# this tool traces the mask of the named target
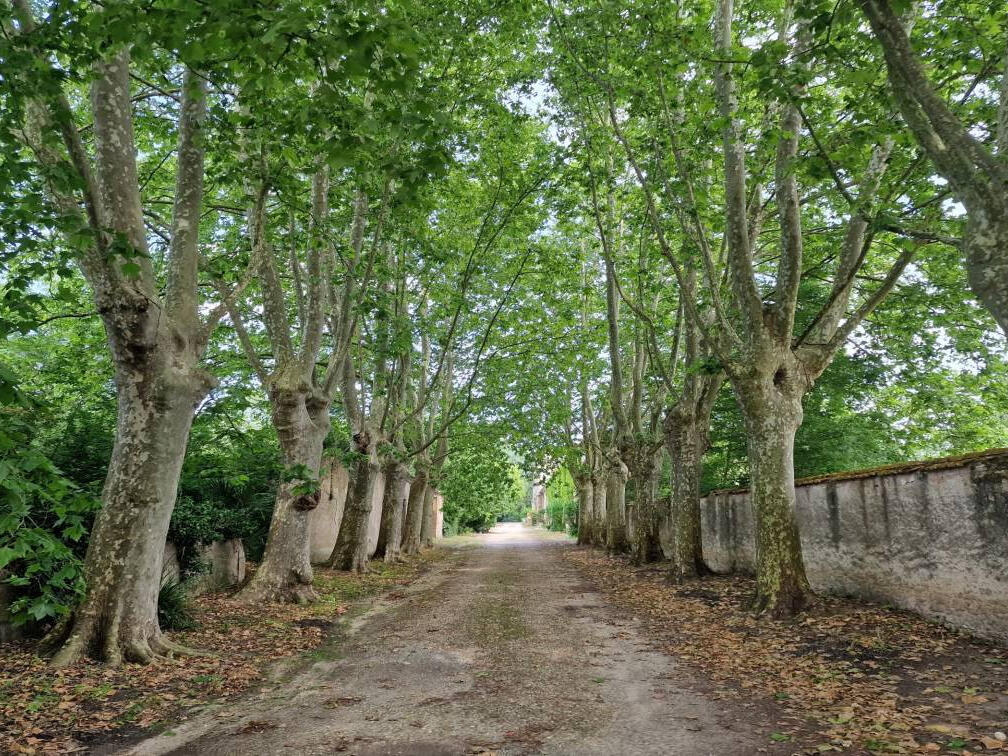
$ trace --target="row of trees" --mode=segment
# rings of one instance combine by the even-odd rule
[[[752,486],[758,533],[758,611],[777,617],[801,610],[809,596],[794,517],[795,454],[816,472],[871,460],[869,438],[881,463],[910,448],[968,448],[997,437],[1005,428],[1003,339],[1004,307],[1006,102],[1004,12],[976,3],[929,2],[924,13],[880,1],[840,4],[803,0],[513,4],[291,4],[118,2],[36,5],[17,0],[0,7],[0,139],[3,323],[24,383],[40,396],[65,381],[51,363],[79,318],[93,327],[74,355],[96,351],[95,322],[105,329],[102,359],[65,369],[94,372],[93,391],[57,396],[67,404],[114,389],[118,402],[87,415],[109,431],[108,461],[84,563],[85,597],[51,634],[59,664],[90,654],[114,663],[181,651],[158,628],[156,606],[162,548],[175,511],[216,493],[189,483],[191,465],[225,466],[203,429],[228,427],[229,444],[269,435],[279,475],[259,567],[238,600],[312,601],[307,514],[317,506],[322,455],[339,455],[351,470],[351,486],[331,565],[343,569],[367,568],[367,520],[380,471],[386,481],[379,551],[390,560],[420,547],[431,486],[443,485],[461,525],[480,528],[517,502],[511,449],[533,479],[564,466],[577,491],[579,539],[646,561],[668,556],[680,580],[703,572],[699,524],[701,486],[745,480]],[[985,410],[942,428],[940,413],[981,396]],[[80,454],[52,443],[66,473]],[[263,471],[229,471],[235,490]],[[935,441],[911,446],[923,427]],[[25,556],[15,547],[0,567]]]
[[[963,294],[958,256],[964,252],[971,292],[1003,328],[1006,244],[999,219],[1004,217],[1008,82],[1004,10],[957,3],[900,4],[746,3],[718,0],[706,3],[551,4],[549,21],[551,105],[579,191],[571,200],[567,234],[578,245],[582,274],[582,330],[602,311],[608,350],[605,385],[587,353],[577,360],[566,385],[581,418],[554,415],[554,447],[542,459],[565,465],[578,483],[580,539],[648,562],[665,552],[681,580],[704,570],[700,542],[700,485],[714,408],[725,385],[739,413],[757,530],[757,612],[779,617],[801,611],[810,597],[794,513],[795,439],[804,419],[804,403],[835,359],[848,362],[865,348],[892,371],[910,349],[920,354],[967,328],[979,334],[963,340],[989,396],[1003,393],[991,380],[1002,370],[1003,337]],[[663,465],[670,507],[656,506]],[[911,33],[939,72],[932,74],[910,40]],[[956,357],[937,362],[944,375]],[[861,411],[879,409],[874,397]],[[592,299],[602,287],[605,304]]]
[[[327,438],[350,463],[353,479],[332,565],[363,571],[373,485],[383,467],[388,475],[387,524],[405,531],[383,533],[388,558],[420,545],[423,506],[446,458],[448,428],[464,415],[497,318],[530,255],[521,245],[543,214],[531,200],[548,177],[551,162],[534,125],[503,108],[496,95],[522,81],[522,59],[501,51],[521,48],[524,31],[511,20],[439,3],[396,7],[282,4],[263,9],[241,3],[137,5],[130,3],[32,5],[20,0],[2,10],[5,294],[15,329],[32,334],[54,295],[69,303],[85,295],[105,331],[117,399],[114,440],[84,562],[86,596],[50,635],[59,665],[89,654],[113,663],[181,651],[158,628],[156,609],[161,560],[194,416],[233,388],[220,381],[252,381],[264,392],[280,453],[281,475],[261,563],[238,599],[307,601],[313,597],[307,521],[318,500],[318,472]],[[233,367],[236,353],[245,357],[245,374]],[[333,411],[343,433],[332,434]]]

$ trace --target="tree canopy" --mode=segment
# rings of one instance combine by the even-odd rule
[[[794,478],[1000,446],[1008,430],[1008,363],[1004,357],[1008,276],[1008,65],[1005,8],[987,2],[789,1],[426,3],[62,2],[0,3],[0,464],[0,576],[17,590],[16,617],[47,630],[59,664],[90,655],[113,663],[181,652],[159,628],[156,609],[162,547],[241,537],[259,569],[239,600],[314,601],[308,534],[327,459],[339,459],[351,481],[329,566],[367,570],[373,507],[382,502],[381,556],[392,562],[430,543],[432,492],[444,495],[444,521],[452,531],[481,530],[524,513],[528,485],[541,482],[558,501],[552,524],[642,562],[668,557],[679,580],[701,573],[700,496],[719,487],[750,486],[759,536],[756,610],[777,617],[800,611],[809,592],[794,517]]]

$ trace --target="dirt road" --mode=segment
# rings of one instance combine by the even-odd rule
[[[543,531],[505,525],[493,534],[455,541],[448,558],[406,590],[380,600],[328,648],[328,657],[290,674],[253,697],[201,715],[174,730],[130,748],[132,754],[427,754],[719,754],[754,754],[761,745],[724,705],[687,689],[684,675],[668,656],[651,649],[631,618],[619,617],[560,555],[570,543]]]

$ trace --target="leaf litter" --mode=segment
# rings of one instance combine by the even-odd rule
[[[711,577],[676,585],[668,580],[664,569],[634,567],[625,557],[607,555],[599,550],[577,547],[564,554],[621,609],[633,615],[658,645],[712,686],[716,696],[762,707],[776,716],[767,751],[787,743],[798,754],[833,753],[1008,753],[1008,649],[944,627],[904,611],[835,597],[819,597],[811,611],[789,622],[756,618],[746,607],[755,587],[752,579],[743,577]]]
[[[321,599],[313,605],[270,604],[242,605],[226,594],[210,594],[191,599],[196,628],[168,634],[175,641],[205,654],[158,660],[146,665],[125,664],[115,668],[86,660],[62,669],[52,669],[37,652],[38,640],[0,644],[0,753],[28,754],[85,752],[95,744],[120,736],[127,737],[163,730],[204,706],[234,699],[265,678],[265,670],[276,661],[313,653],[325,642],[353,601],[408,584],[420,573],[424,562],[416,560],[392,567],[376,562],[365,576],[324,569],[316,570],[315,585]]]

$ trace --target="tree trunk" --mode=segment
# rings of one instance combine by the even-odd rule
[[[416,469],[416,474],[410,486],[409,497],[407,504],[407,511],[403,537],[402,552],[407,555],[414,555],[420,550],[423,510],[426,492],[428,485],[428,467],[419,460]]]
[[[655,500],[655,484],[658,473],[656,454],[644,443],[628,449],[623,458],[627,460],[630,475],[629,482],[633,493],[634,519],[633,556],[636,563],[641,564],[659,560],[662,556],[659,534],[660,521]]]
[[[801,391],[791,388],[793,380],[782,368],[775,373],[772,380],[754,380],[737,384],[736,390],[745,423],[750,471],[750,493],[756,529],[757,591],[753,607],[756,612],[778,618],[793,616],[807,606],[812,596],[805,572],[795,511],[793,448],[795,434],[802,421]]]
[[[703,452],[706,446],[707,432],[707,420],[701,421],[692,413],[673,411],[666,426],[666,441],[672,464],[671,516],[672,534],[672,576],[678,581],[694,578],[707,572],[702,553],[700,498],[700,482]]]
[[[592,544],[593,539],[593,502],[594,492],[591,477],[585,473],[575,478],[578,494],[577,544],[582,545]]]
[[[248,603],[271,601],[307,603],[317,597],[312,584],[313,574],[310,558],[310,512],[318,506],[319,491],[309,492],[304,491],[305,480],[300,476],[279,485],[263,558],[249,584],[240,592],[238,599]],[[324,440],[329,430],[328,402],[305,390],[274,387],[269,392],[273,424],[276,430],[285,468],[292,470],[303,468],[303,474],[314,480],[318,479]]]
[[[606,501],[606,548],[611,553],[622,553],[627,551],[629,546],[626,528],[626,516],[625,493],[629,473],[627,468],[616,452],[612,454],[607,484]]]
[[[132,339],[124,338],[125,327],[116,328],[121,337],[108,337],[116,359],[117,415],[116,435],[102,495],[103,504],[92,529],[84,566],[88,594],[72,615],[47,638],[47,646],[63,645],[53,658],[53,665],[66,666],[87,655],[115,664],[127,661],[146,663],[154,657],[182,649],[163,638],[156,615],[164,546],[195,408],[212,386],[212,379],[196,367],[196,359],[190,352],[174,353],[156,342],[168,334],[148,335],[159,326],[143,313],[133,313],[136,323]]]
[[[410,494],[412,487],[413,476],[408,476],[408,483],[405,488],[405,494],[399,514],[399,534],[400,532],[398,551],[398,555],[401,560],[404,555],[403,548],[404,548],[406,529],[406,524],[408,516],[408,506]]]
[[[407,505],[411,481],[408,469],[404,462],[392,460],[385,465],[385,489],[378,543],[374,558],[382,558],[387,562],[394,562],[400,559],[402,540],[403,513]]]
[[[1008,188],[1000,199],[1001,206],[992,212],[986,208],[972,208],[967,206],[968,215],[964,238],[964,249],[966,256],[968,280],[971,288],[981,303],[995,318],[1004,333],[1008,336]]]
[[[157,600],[164,543],[177,493],[178,481],[196,405],[204,398],[215,381],[198,366],[206,344],[196,299],[196,242],[202,193],[203,153],[199,127],[205,112],[205,89],[185,72],[179,122],[178,164],[170,250],[164,261],[169,270],[162,300],[146,244],[129,89],[129,53],[122,48],[110,58],[96,61],[91,89],[91,161],[62,92],[50,92],[31,106],[23,132],[31,143],[35,131],[52,130],[62,136],[69,164],[49,143],[35,142],[35,154],[52,175],[69,177],[68,168],[79,181],[50,183],[54,202],[68,217],[79,217],[92,232],[92,243],[79,251],[78,263],[92,290],[96,309],[101,315],[116,372],[117,420],[114,445],[102,494],[103,505],[91,531],[84,567],[87,591],[84,601],[45,639],[48,646],[64,643],[52,660],[55,665],[67,665],[88,654],[116,665],[124,660],[141,662],[182,649],[163,638],[157,619]],[[16,3],[21,32],[35,27],[28,3]],[[117,252],[112,236],[120,237],[137,255],[126,259]],[[125,275],[124,259],[135,261],[135,275]],[[82,199],[87,215],[78,216]],[[46,71],[50,63],[38,60]]]
[[[686,387],[680,400],[668,413],[664,427],[666,444],[672,463],[671,519],[672,541],[671,558],[673,579],[680,581],[708,573],[708,569],[703,559],[700,501],[700,483],[704,456],[709,438],[711,411],[725,379],[722,374],[700,378],[689,377],[694,383]]]
[[[943,96],[933,88],[929,75],[908,38],[905,20],[899,16],[893,4],[879,0],[858,0],[875,35],[883,49],[893,95],[900,108],[907,126],[966,209],[967,220],[963,241],[969,285],[979,301],[994,317],[1003,331],[1008,335],[1008,161],[1008,121],[1004,120],[1008,107],[1004,100],[1008,94],[1008,59],[1002,62],[1001,113],[995,135],[996,155],[971,132],[967,124],[951,111]]]
[[[600,470],[594,470],[590,479],[592,495],[591,522],[591,545],[602,547],[606,545],[607,499],[607,479]]]
[[[422,546],[426,548],[433,546],[435,536],[436,524],[435,497],[436,490],[432,485],[428,485],[425,490],[423,502],[423,513],[420,538]]]
[[[352,472],[349,492],[340,529],[329,562],[329,567],[360,573],[366,572],[368,567],[368,548],[367,539],[374,489],[380,470],[380,463],[376,453],[372,450],[364,450],[358,449],[359,457]]]

